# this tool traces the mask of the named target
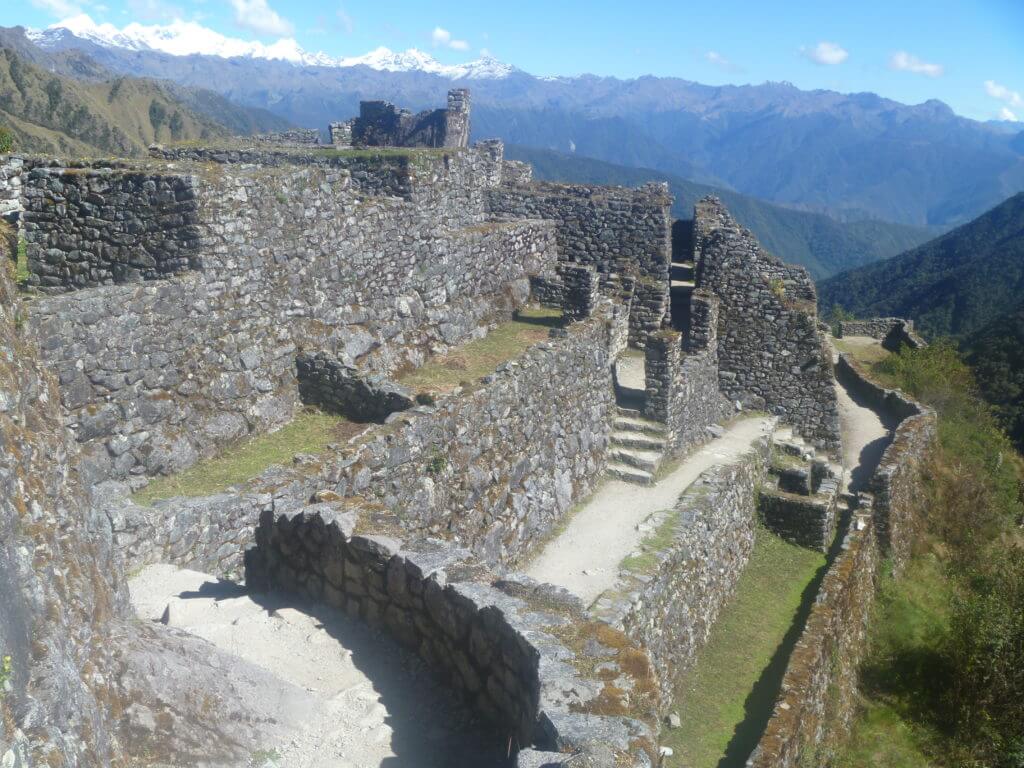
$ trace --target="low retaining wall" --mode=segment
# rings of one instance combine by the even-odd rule
[[[124,487],[104,503],[119,545],[128,553],[129,568],[160,561],[188,564],[216,574],[236,564],[262,509],[289,512],[306,504],[314,495],[361,500],[385,515],[396,516],[407,535],[444,537],[466,547],[488,563],[513,563],[553,529],[574,502],[591,492],[605,466],[613,409],[612,362],[625,333],[626,319],[623,309],[604,305],[594,317],[551,332],[553,336],[480,381],[478,388],[445,396],[432,405],[417,406],[391,418],[388,424],[371,428],[340,449],[317,456],[306,456],[294,467],[272,467],[233,494],[248,511],[222,515],[222,496],[163,500],[151,508],[134,507],[124,496]],[[180,529],[194,531],[192,544],[181,543]]]
[[[903,318],[888,317],[860,320],[844,320],[839,323],[838,338],[849,336],[868,336],[882,341],[882,346],[889,351],[898,352],[904,345],[916,350],[928,344],[914,331],[913,322]]]
[[[324,353],[313,355],[300,355],[296,361],[299,395],[304,403],[319,406],[330,412],[337,413],[357,421],[374,421],[383,420],[392,413],[409,409],[415,405],[413,392],[378,374],[363,375],[356,367],[347,365]]]
[[[412,541],[406,545],[390,536],[354,533],[371,517],[365,510],[321,503],[293,514],[263,514],[256,537],[257,546],[247,554],[246,582],[258,589],[275,588],[295,592],[315,602],[321,602],[388,631],[403,645],[418,652],[430,668],[495,726],[502,744],[508,743],[522,766],[588,765],[609,768],[653,765],[659,697],[647,656],[618,631],[594,626],[582,613],[577,600],[563,590],[512,575],[498,581],[465,550],[436,540]]]
[[[799,768],[829,764],[828,756],[849,730],[856,704],[858,666],[864,652],[879,560],[871,519],[865,516],[857,518],[842,545],[842,549],[825,576],[803,632],[790,657],[773,714],[755,750],[746,764],[749,768]]]
[[[756,507],[757,489],[765,477],[769,448],[768,438],[758,439],[752,451],[734,463],[709,469],[681,496],[673,509],[654,515],[646,525],[660,543],[658,548],[624,562],[617,584],[598,598],[592,609],[596,616],[622,631],[649,652],[656,668],[665,703],[671,703],[673,688],[681,676],[690,669],[700,648],[704,646],[720,610],[731,596],[753,548],[757,516]]]
[[[934,410],[917,402],[899,390],[888,389],[872,381],[843,353],[837,365],[837,376],[875,409],[899,421],[891,443],[886,449],[878,466],[872,476],[867,489],[873,496],[873,509],[877,539],[883,551],[893,559],[894,570],[898,573],[905,563],[922,524],[920,504],[918,500],[920,496],[922,464],[935,438],[937,417]]]
[[[759,744],[747,762],[748,768],[800,768],[806,765],[827,765],[834,750],[847,736],[855,709],[858,667],[864,653],[869,617],[875,594],[875,583],[882,556],[890,555],[897,573],[906,561],[920,524],[921,465],[935,438],[936,413],[898,391],[885,389],[869,379],[842,354],[837,367],[837,376],[878,410],[890,408],[900,423],[868,485],[875,498],[871,512],[856,514],[839,552],[825,576],[806,625],[787,666],[778,701]]]
[[[808,548],[826,552],[834,541],[837,522],[837,496],[828,494],[810,496],[774,491],[765,491],[760,494],[758,504],[760,514],[767,528],[785,540]]]

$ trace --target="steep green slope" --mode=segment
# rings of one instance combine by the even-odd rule
[[[9,118],[19,149],[40,152],[92,150],[86,154],[109,153],[120,155],[140,155],[151,142],[208,138],[226,133],[225,129],[208,118],[202,117],[180,104],[158,84],[152,81],[124,78],[103,82],[85,82],[49,73],[29,63],[12,51],[0,48],[0,108]],[[58,133],[75,141],[68,142],[48,137],[49,133]]]
[[[1018,446],[1024,449],[1024,303],[1013,311],[994,320],[966,339],[963,345],[967,361],[971,365],[981,393],[986,400],[995,406],[996,415],[1003,427]]]
[[[816,280],[850,268],[886,258],[925,241],[929,236],[926,229],[875,221],[842,223],[823,215],[787,209],[731,191],[690,181],[654,170],[625,167],[587,158],[520,146],[508,146],[505,153],[508,158],[532,163],[537,179],[583,183],[635,185],[650,181],[667,181],[675,198],[673,213],[678,218],[692,218],[694,204],[702,197],[711,194],[720,197],[740,223],[752,230],[766,248],[785,260],[805,266]]]
[[[963,338],[1019,306],[1024,288],[1024,193],[1018,193],[973,221],[919,247],[891,259],[847,272],[824,281],[819,286],[819,303],[825,311],[837,304],[857,316],[900,316],[912,318],[925,335],[952,335]]]

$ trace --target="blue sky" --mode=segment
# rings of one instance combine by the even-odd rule
[[[165,23],[173,19],[194,20],[225,35],[271,42],[283,36],[295,38],[303,48],[336,56],[359,55],[381,45],[397,50],[416,46],[446,63],[465,61],[485,52],[537,75],[591,73],[632,78],[646,74],[681,77],[709,84],[790,81],[802,89],[825,88],[846,92],[871,91],[910,104],[938,97],[959,113],[977,119],[1024,117],[1024,0],[864,0],[844,2],[798,0],[625,2],[567,0],[513,0],[505,2],[404,2],[397,0],[80,0],[15,0],[2,23],[41,27],[80,11],[120,27],[130,22]]]

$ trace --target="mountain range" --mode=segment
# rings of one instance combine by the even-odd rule
[[[575,183],[635,186],[652,181],[666,181],[674,198],[672,213],[676,218],[691,219],[695,202],[709,194],[719,197],[742,225],[752,230],[766,248],[786,261],[806,266],[814,279],[822,279],[841,271],[890,257],[930,239],[928,229],[877,221],[840,222],[822,214],[801,211],[776,205],[729,190],[695,182],[655,170],[622,166],[569,154],[515,145],[506,145],[506,158],[528,162],[533,166],[535,179]]]
[[[49,54],[84,54],[110,72],[169,80],[188,87],[211,88],[239,105],[264,109],[297,125],[323,129],[329,121],[354,116],[362,99],[385,98],[416,110],[440,104],[452,85],[472,88],[474,137],[502,137],[507,143],[561,151],[626,165],[647,168],[848,221],[877,219],[942,230],[968,221],[1024,187],[1024,133],[1004,124],[979,122],[960,117],[939,100],[908,106],[869,93],[843,94],[825,90],[803,91],[788,83],[714,87],[676,78],[538,77],[489,58],[450,67],[415,49],[398,54],[382,48],[364,56],[337,58],[305,52],[289,39],[268,46],[225,38],[197,25],[111,27],[78,17],[38,32],[9,27],[0,33],[3,45],[28,44]]]

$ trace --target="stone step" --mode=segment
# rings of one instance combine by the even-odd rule
[[[624,417],[620,416],[614,420],[613,426],[616,431],[627,431],[647,433],[658,436],[663,436],[665,432],[665,428],[664,424],[639,417]]]
[[[641,419],[643,418],[641,410],[637,409],[620,406],[616,406],[617,410],[617,415],[623,417]]]
[[[663,453],[659,451],[651,451],[632,448],[614,448],[610,453],[610,457],[613,462],[644,470],[650,473],[656,472],[663,458]]]
[[[611,434],[611,442],[613,446],[619,446],[631,448],[638,448],[644,450],[663,451],[665,447],[665,440],[661,437],[645,432],[626,430],[617,430]]]
[[[693,290],[695,287],[695,282],[692,280],[676,280],[674,279],[670,281],[670,287],[674,289],[688,289]]]
[[[618,479],[628,482],[640,485],[653,485],[655,481],[654,474],[628,465],[612,462],[607,465],[607,474]]]

